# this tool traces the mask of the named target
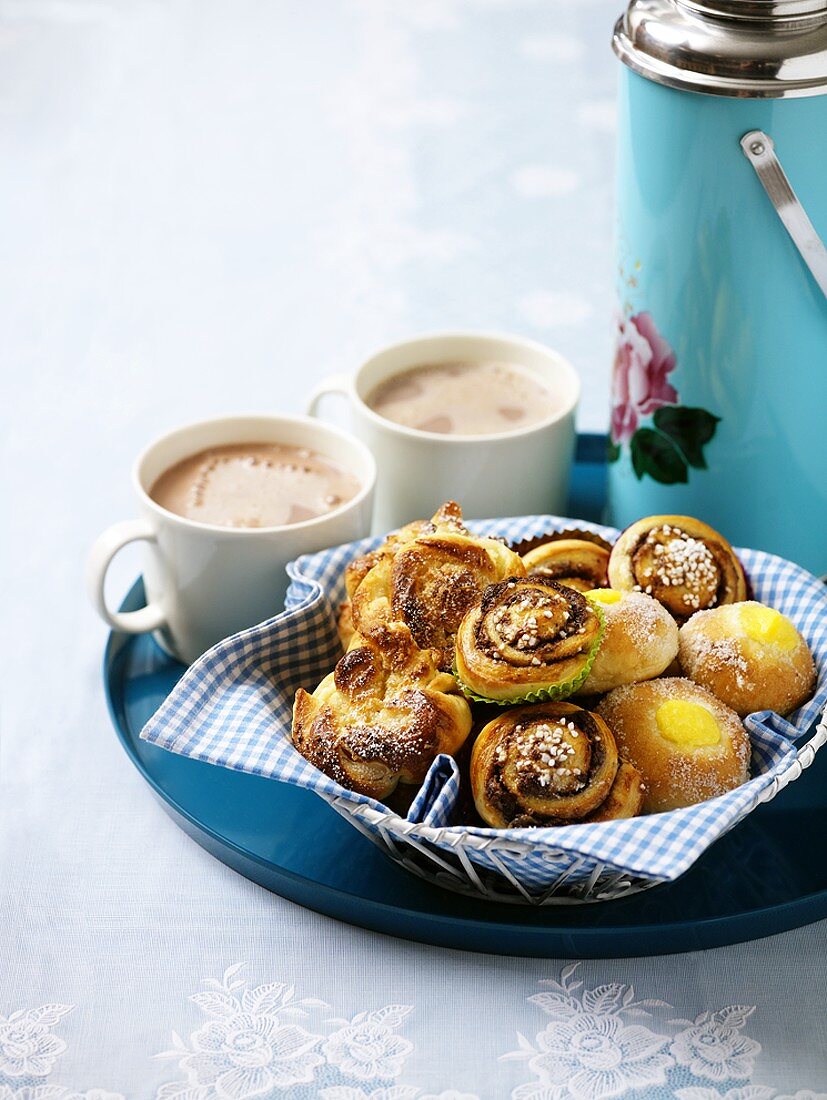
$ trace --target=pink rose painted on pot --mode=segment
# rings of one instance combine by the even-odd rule
[[[642,312],[619,321],[617,347],[613,369],[612,394],[611,438],[617,444],[629,442],[637,428],[641,417],[649,415],[662,406],[678,403],[678,392],[667,380],[667,375],[676,367],[676,356],[669,344],[660,336],[650,312]]]

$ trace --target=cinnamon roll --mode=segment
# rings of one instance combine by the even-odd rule
[[[746,599],[746,579],[741,565],[731,545],[717,531],[693,517],[674,515],[658,515],[640,520],[622,533],[612,549],[608,569],[611,588],[642,591],[653,596],[682,624],[697,611]]]
[[[580,821],[598,809],[610,794],[619,766],[616,743],[609,728],[599,717],[571,704],[549,702],[510,709],[487,724],[480,733],[472,750],[470,776],[475,805],[480,816],[488,825],[498,828],[557,825]]]
[[[602,613],[580,593],[554,581],[539,577],[529,578],[511,577],[485,589],[481,602],[465,615],[457,633],[455,660],[455,670],[464,690],[480,699],[502,703],[515,702],[532,698],[565,698],[578,688],[588,674],[602,635]]]
[[[437,652],[418,648],[405,625],[396,623],[388,633],[390,644],[383,649],[356,634],[348,651],[312,694],[300,689],[294,703],[292,737],[295,747],[305,758],[344,787],[382,800],[400,784],[420,784],[437,754],[458,752],[471,730],[471,712],[453,677],[439,670]]]
[[[585,823],[590,822],[602,822],[635,817],[641,814],[644,802],[645,788],[640,772],[632,765],[625,761],[621,760],[612,786],[605,800],[591,813],[581,820]]]
[[[352,617],[357,632],[381,645],[388,625],[401,622],[408,626],[417,646],[440,651],[442,668],[451,668],[455,634],[466,611],[477,602],[485,586],[512,574],[524,575],[524,568],[518,555],[496,539],[472,536],[462,526],[456,512],[446,513],[444,505],[432,521],[434,531],[419,535],[405,543],[392,554],[383,555],[364,577],[352,596]]]
[[[582,592],[605,586],[607,582],[607,573],[610,549],[601,543],[575,538],[551,540],[523,554],[522,559],[528,575],[544,577],[558,582]]]

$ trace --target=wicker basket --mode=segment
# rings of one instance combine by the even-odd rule
[[[759,598],[791,616],[812,647],[820,675],[816,696],[786,720],[767,711],[744,720],[753,744],[753,777],[739,788],[697,806],[625,820],[534,829],[495,830],[454,824],[460,775],[452,758],[438,757],[406,819],[372,799],[344,789],[298,754],[290,739],[292,703],[298,686],[313,687],[330,671],[341,652],[333,610],[344,596],[343,573],[348,560],[372,548],[380,540],[368,540],[302,557],[288,567],[292,580],[285,613],[219,643],[190,668],[141,735],[171,751],[311,789],[404,869],[437,886],[478,898],[529,905],[579,904],[619,898],[678,878],[722,835],[800,776],[827,739],[827,586],[793,564],[757,551],[739,551]],[[525,517],[474,524],[476,530],[515,541],[572,526],[571,520],[548,517]],[[610,541],[616,533],[609,528],[581,524]]]
[[[619,899],[651,888],[665,881],[618,870],[604,863],[596,863],[585,878],[579,877],[585,861],[560,850],[549,850],[555,865],[568,859],[570,865],[558,874],[550,884],[534,891],[520,882],[509,866],[512,859],[535,853],[531,831],[527,831],[523,843],[495,834],[485,837],[451,831],[450,850],[444,848],[447,831],[408,821],[389,811],[383,811],[367,804],[354,803],[348,796],[324,793],[323,798],[344,818],[404,869],[437,886],[465,895],[497,902],[538,906],[563,906]],[[827,720],[822,718],[808,741],[798,749],[791,764],[751,801],[740,816],[730,826],[730,830],[758,806],[771,800],[813,763],[817,752],[827,741]],[[494,869],[480,867],[476,861],[482,853]]]

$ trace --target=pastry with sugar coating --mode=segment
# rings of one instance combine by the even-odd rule
[[[540,577],[512,577],[485,588],[481,602],[467,613],[460,624],[456,639],[455,670],[463,688],[477,698],[501,703],[516,702],[530,698],[563,698],[571,694],[585,678],[599,645],[602,632],[602,613],[580,593],[557,582]]]
[[[678,627],[672,616],[656,599],[643,593],[605,588],[588,592],[586,596],[589,602],[598,604],[602,610],[605,624],[604,635],[586,680],[576,692],[580,695],[601,694],[622,685],[650,679],[663,674],[678,654]]]
[[[615,737],[620,755],[640,771],[645,787],[644,813],[668,811],[699,803],[733,790],[748,779],[751,743],[738,716],[702,686],[684,678],[664,678],[620,687],[609,693],[597,706],[596,712],[606,723]]]
[[[681,628],[679,641],[681,665],[686,675],[709,690],[742,717],[755,711],[771,710],[785,716],[813,695],[816,682],[816,668],[806,641],[789,619],[777,611],[752,600],[712,609],[695,615]]]
[[[657,515],[641,519],[621,533],[611,552],[608,568],[609,582],[612,588],[643,591],[661,602],[680,624],[698,611],[746,599],[747,591],[743,569],[731,545],[717,531],[693,517],[678,515]]]
[[[292,738],[295,747],[310,762],[346,788],[380,799],[387,798],[399,784],[419,786],[437,754],[459,752],[472,727],[470,707],[460,692],[453,677],[439,670],[437,650],[419,650],[405,624],[392,624],[382,648],[354,633],[349,650],[312,693],[299,688],[294,703]]]
[[[598,810],[606,801],[614,786],[620,763],[615,742],[610,731],[599,717],[572,704],[556,701],[508,709],[487,724],[477,737],[472,750],[470,766],[471,787],[477,811],[486,824],[495,828],[546,826],[573,823]],[[628,797],[618,789],[618,803],[627,803]],[[622,811],[611,816],[623,816]]]

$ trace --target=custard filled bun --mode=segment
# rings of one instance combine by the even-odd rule
[[[653,678],[663,673],[678,654],[678,626],[667,610],[654,598],[641,592],[616,590],[607,588],[587,592],[587,599],[601,608],[605,622],[604,635],[587,678],[577,693],[583,695],[601,694],[619,686]]]
[[[815,692],[816,668],[807,643],[789,619],[778,611],[754,601],[746,601],[699,612],[680,629],[680,662],[686,675],[709,690],[741,716],[760,710],[771,710],[786,716]]]
[[[644,813],[668,811],[700,803],[736,788],[748,779],[751,748],[748,736],[738,716],[703,687],[683,678],[663,678],[616,688],[597,705],[596,712],[606,723],[615,737],[619,754],[640,772],[645,788]]]

